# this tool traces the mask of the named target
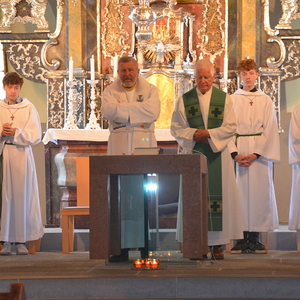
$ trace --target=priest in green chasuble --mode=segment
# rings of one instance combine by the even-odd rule
[[[234,135],[237,127],[233,106],[230,96],[217,88],[213,87],[213,83],[215,79],[215,72],[213,64],[209,60],[203,59],[197,62],[195,66],[195,76],[196,86],[181,97],[177,102],[173,113],[171,127],[171,133],[176,139],[179,145],[183,148],[185,153],[202,153],[207,157],[208,167],[208,213],[209,221],[208,244],[211,248],[212,257],[216,259],[224,259],[221,246],[230,242],[230,239],[243,236],[241,215],[235,178],[233,162],[227,145]],[[182,235],[179,225],[177,238],[182,243]]]

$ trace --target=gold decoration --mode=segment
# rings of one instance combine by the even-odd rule
[[[139,5],[134,7],[131,12],[129,16],[129,17],[136,25],[138,27],[136,32],[135,35],[138,41],[139,45],[139,47],[143,49],[146,48],[147,44],[152,37],[152,33],[150,29],[150,25],[158,19],[160,18],[154,11],[154,10],[149,7],[148,1],[144,0],[139,0]]]
[[[42,44],[36,43],[37,44],[25,43],[24,44],[20,43],[21,44],[12,44],[8,46],[6,51],[8,59],[16,71],[24,77],[29,80],[40,83],[45,83],[46,81],[45,75],[47,71],[41,64],[41,58],[40,60]]]
[[[279,29],[291,29],[292,27],[290,26],[291,20],[299,18],[300,14],[298,11],[298,5],[297,0],[281,0],[282,9],[283,13],[281,19],[280,18],[278,25],[274,28]]]
[[[2,11],[2,19],[0,23],[0,32],[10,32],[10,27],[13,23],[18,22],[23,24],[30,23],[36,24],[39,29],[34,32],[49,32],[48,27],[48,23],[45,18],[45,14],[47,5],[47,0],[7,0],[6,2],[2,1],[0,3],[0,7]]]
[[[147,43],[147,47],[144,52],[145,60],[149,61],[152,63],[156,62],[161,64],[165,63],[167,64],[174,60],[178,51],[180,50],[180,40],[178,36],[173,31],[169,31],[168,27],[165,25],[160,25],[154,24],[152,31],[152,36],[151,40]]]
[[[300,74],[300,68],[299,61],[300,55],[299,51],[300,45],[300,37],[299,35],[297,40],[292,40],[286,41],[286,44],[282,43],[284,45],[283,50],[281,53],[282,60],[281,61],[280,68],[283,72],[282,77],[281,75],[281,80],[290,80],[294,78],[299,78]],[[277,66],[278,64],[274,65]],[[273,64],[272,67],[274,66]]]
[[[176,2],[179,4],[202,4],[203,2],[203,0],[177,0]],[[132,2],[132,0],[127,0],[129,1],[123,0],[123,2]],[[137,4],[138,4],[138,0],[134,0],[134,3]]]
[[[221,54],[224,50],[225,39],[224,36],[224,31],[222,27],[225,21],[222,19],[221,6],[220,0],[206,0],[204,1],[203,22],[202,27],[197,33],[200,43],[196,46],[201,50],[203,54],[210,55],[212,59]]]
[[[278,35],[279,34],[279,30],[275,30],[271,29],[270,22],[270,18],[269,11],[270,7],[269,0],[261,0],[263,4],[264,8],[264,28],[267,33],[268,34],[272,36]]]
[[[279,132],[279,133],[283,133],[285,131],[281,128],[280,99],[280,87],[281,75],[282,71],[278,69],[260,68],[259,84],[259,88],[262,90],[270,97],[274,104],[276,113]]]
[[[50,128],[63,128],[64,124],[64,116],[65,112],[64,107],[64,80],[62,76],[60,77],[55,74],[54,75],[52,79],[52,77],[47,80],[48,98],[48,108],[47,127]]]
[[[105,58],[110,57],[114,57],[116,53],[118,56],[122,56],[129,48],[129,46],[125,45],[125,41],[129,38],[129,33],[122,28],[124,21],[124,15],[120,9],[121,5],[119,0],[110,0],[106,2],[104,20],[106,20],[102,23],[103,29],[102,36],[102,40],[103,54]]]
[[[153,74],[147,78],[147,81],[151,83],[157,87],[159,92],[159,96],[161,103],[161,110],[160,115],[155,124],[156,129],[169,129],[170,127],[172,113],[174,109],[174,102],[175,94],[174,81],[170,78],[167,76],[163,74]]]

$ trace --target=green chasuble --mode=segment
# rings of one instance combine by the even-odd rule
[[[222,231],[222,180],[221,157],[221,152],[215,153],[212,151],[210,145],[200,142],[196,142],[192,153],[202,153],[207,157],[208,167],[208,186],[209,190],[208,193],[209,197],[208,210],[208,231]],[[187,118],[190,127],[197,129],[205,129],[202,115],[197,93],[195,86],[193,89],[183,95],[183,99]],[[223,121],[225,100],[227,94],[213,86],[210,104],[208,118],[207,129],[211,129],[220,127]]]

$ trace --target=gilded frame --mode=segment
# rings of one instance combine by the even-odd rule
[[[202,4],[202,0],[177,0],[177,4]],[[138,0],[136,0],[134,1],[135,5],[138,5]]]

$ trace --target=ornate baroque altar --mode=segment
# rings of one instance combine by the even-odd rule
[[[157,129],[168,130],[172,111],[177,98],[193,86],[193,65],[200,57],[207,57],[215,64],[217,75],[216,85],[232,94],[239,85],[236,69],[238,61],[247,56],[255,59],[261,68],[261,74],[258,84],[272,99],[277,110],[279,128],[281,132],[280,113],[280,81],[291,80],[300,76],[298,60],[300,35],[299,30],[292,30],[292,21],[299,18],[299,2],[295,0],[281,0],[282,16],[272,28],[270,20],[272,16],[270,0],[156,0],[113,0],[109,1],[59,0],[1,0],[0,38],[5,50],[7,59],[19,74],[29,80],[47,85],[47,119],[46,126],[48,130],[52,129],[71,130],[67,125],[70,119],[75,128],[84,130],[92,122],[96,122],[100,131],[108,127],[106,122],[101,119],[101,95],[106,85],[113,81],[116,74],[117,59],[123,55],[133,55],[138,61],[141,73],[148,81],[158,86],[160,93],[162,112],[156,125]],[[58,226],[61,200],[66,201],[66,205],[76,202],[76,181],[71,180],[72,192],[66,182],[57,182],[57,168],[54,160],[63,155],[61,162],[67,170],[74,170],[74,157],[80,153],[96,153],[105,154],[105,141],[69,141],[59,140],[58,145],[52,142],[46,144],[47,180],[47,226]],[[24,30],[18,33],[14,28],[15,23],[24,24]],[[169,146],[176,147],[176,143],[169,140],[160,140]],[[70,81],[70,61],[72,61],[73,77]],[[95,79],[92,78],[92,69],[95,69]]]

